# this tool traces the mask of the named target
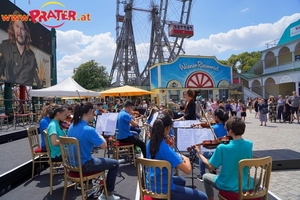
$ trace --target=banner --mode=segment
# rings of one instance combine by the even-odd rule
[[[42,30],[39,24],[33,24],[29,19],[12,17],[9,21],[2,20],[0,26],[0,81],[28,86],[35,86],[38,88],[48,87],[52,84],[50,82],[51,70],[51,56],[48,52],[50,47],[50,30]],[[8,10],[4,13],[0,13],[2,18],[6,14],[11,14],[11,16],[19,16],[23,12],[17,9],[12,12]],[[48,49],[47,53],[43,51],[44,49]],[[35,43],[35,46],[31,45]]]

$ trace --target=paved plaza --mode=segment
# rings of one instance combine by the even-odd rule
[[[246,131],[244,135],[244,139],[249,139],[253,141],[253,150],[287,149],[295,151],[300,152],[300,124],[297,124],[297,120],[293,124],[283,123],[275,123],[267,122],[267,126],[260,126],[259,127],[260,123],[259,119],[255,118],[255,114],[247,111],[246,124]],[[270,191],[283,200],[300,200],[300,169],[295,170],[273,170],[271,174]]]

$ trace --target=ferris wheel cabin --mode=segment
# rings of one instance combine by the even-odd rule
[[[168,35],[171,37],[180,37],[189,38],[193,36],[194,34],[194,30],[193,25],[184,24],[176,23],[170,23],[168,27]]]
[[[125,16],[123,15],[116,15],[117,22],[123,22],[125,18]]]

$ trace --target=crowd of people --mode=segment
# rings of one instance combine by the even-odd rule
[[[185,180],[174,173],[172,178],[171,189],[171,199],[214,199],[213,188],[229,191],[238,192],[237,169],[240,159],[252,158],[252,142],[241,138],[245,131],[246,108],[251,113],[254,108],[256,118],[258,117],[262,125],[266,126],[267,120],[292,123],[294,119],[298,120],[299,98],[295,91],[291,97],[283,98],[280,94],[277,100],[272,96],[267,99],[257,98],[253,99],[249,98],[245,104],[240,100],[230,98],[226,101],[208,99],[204,101],[195,95],[193,90],[187,89],[183,94],[184,98],[178,103],[174,103],[171,99],[168,104],[149,102],[142,100],[138,105],[130,100],[117,99],[115,105],[108,106],[102,102],[95,104],[88,102],[78,103],[73,106],[57,105],[45,105],[39,119],[40,131],[47,129],[52,161],[62,161],[59,145],[59,136],[67,136],[74,137],[79,140],[83,172],[90,172],[108,170],[107,179],[107,187],[109,194],[109,199],[119,199],[119,197],[113,194],[116,177],[119,167],[118,161],[110,158],[96,158],[91,155],[93,147],[107,148],[107,144],[102,135],[97,133],[91,122],[98,115],[111,111],[118,112],[116,131],[117,129],[116,139],[121,142],[132,143],[136,148],[141,150],[141,156],[149,159],[164,160],[169,161],[173,169],[181,170],[185,174],[191,174],[191,164],[190,160],[174,151],[174,147],[169,145],[167,141],[174,140],[173,122],[177,120],[213,120],[211,128],[217,138],[228,136],[232,137],[228,144],[221,144],[214,149],[204,150],[197,146],[195,150],[199,160],[199,171],[198,180],[204,183],[205,191],[196,190],[185,186]],[[139,136],[141,119],[149,130],[148,135],[150,139],[147,143]],[[149,173],[146,178],[156,180],[156,184],[160,184],[160,178],[153,173]],[[61,122],[71,117],[68,130],[61,127]],[[166,192],[167,184],[164,180],[161,192]],[[44,138],[42,136],[41,141],[42,149],[46,151]],[[105,195],[101,194],[98,199],[105,199]],[[168,176],[163,170],[163,177]],[[136,114],[137,110],[145,112]],[[222,166],[221,170],[215,170]],[[147,185],[148,188],[154,185]]]
[[[270,94],[268,99],[258,98],[254,98],[253,100],[250,98],[247,99],[248,103],[248,107],[251,114],[252,112],[253,107],[254,108],[255,114],[255,118],[259,118],[261,125],[265,125],[266,126],[267,121],[274,122],[284,123],[285,122],[292,123],[297,119],[298,124],[299,122],[299,107],[300,97],[298,96],[296,91],[293,91],[291,96],[287,95],[284,98],[281,94],[277,98]]]

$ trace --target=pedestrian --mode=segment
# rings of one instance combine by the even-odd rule
[[[262,98],[258,104],[260,114],[259,115],[259,119],[261,123],[260,126],[263,126],[263,122],[265,127],[266,125],[267,127],[266,121],[267,123],[268,106],[267,101],[263,99]]]

